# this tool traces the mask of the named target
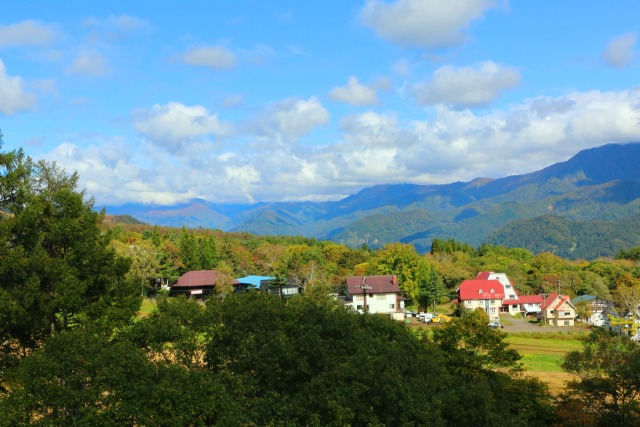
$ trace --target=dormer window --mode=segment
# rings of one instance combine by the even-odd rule
[[[482,288],[481,290],[480,288],[478,291],[479,294],[482,294],[483,292]]]
[[[495,293],[494,289],[490,289],[490,293]]]

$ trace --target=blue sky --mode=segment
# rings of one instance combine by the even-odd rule
[[[55,161],[69,172],[78,171],[81,185],[99,206],[131,202],[173,204],[197,197],[218,203],[240,203],[265,201],[336,200],[372,185],[399,183],[438,184],[527,173],[567,159],[581,150],[614,142],[640,142],[640,103],[638,43],[640,3],[636,1],[564,0],[509,1],[491,0],[428,0],[254,1],[216,2],[184,0],[180,2],[122,1],[96,2],[35,0],[0,6],[0,128],[4,134],[4,151],[22,147],[31,158]]]

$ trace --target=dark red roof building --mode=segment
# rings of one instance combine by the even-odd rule
[[[193,271],[190,271],[179,277],[176,283],[171,286],[170,291],[173,296],[181,295],[192,296],[199,299],[204,299],[209,294],[215,291],[215,287],[219,274],[214,270],[197,270]],[[234,279],[231,283],[233,285],[237,285],[241,283]]]

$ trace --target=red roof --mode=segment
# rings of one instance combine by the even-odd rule
[[[524,295],[526,296],[521,296],[517,299],[503,300],[503,305],[509,305],[530,304],[540,304],[544,301],[541,295]]]
[[[542,304],[543,300],[542,296],[538,294],[534,295],[529,295],[519,296],[519,300],[521,303],[528,304]]]
[[[214,287],[217,280],[218,274],[215,270],[197,270],[195,271],[190,271],[184,274],[178,278],[177,283],[172,286],[176,287]],[[237,284],[239,283],[235,278],[232,282],[232,284]]]
[[[378,276],[352,276],[346,278],[346,286],[347,284],[349,294],[353,295],[358,294],[363,294],[364,292],[362,288],[363,283],[369,287],[366,291],[367,294],[395,293],[399,293],[400,291],[396,275],[380,275]]]
[[[457,292],[458,292],[460,300],[471,300],[504,299],[504,289],[502,284],[497,280],[484,280],[472,279],[463,281],[460,285]]]
[[[559,301],[554,307],[554,310],[557,310],[565,301],[570,303],[570,297],[567,295],[561,295],[557,293],[550,293],[544,300],[541,306],[541,308],[545,309],[551,306],[560,296]]]

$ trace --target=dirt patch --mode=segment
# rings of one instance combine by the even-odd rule
[[[565,384],[567,381],[577,378],[573,375],[565,372],[546,372],[530,371],[526,371],[525,375],[538,379],[547,385],[551,394],[557,397],[565,388]]]

